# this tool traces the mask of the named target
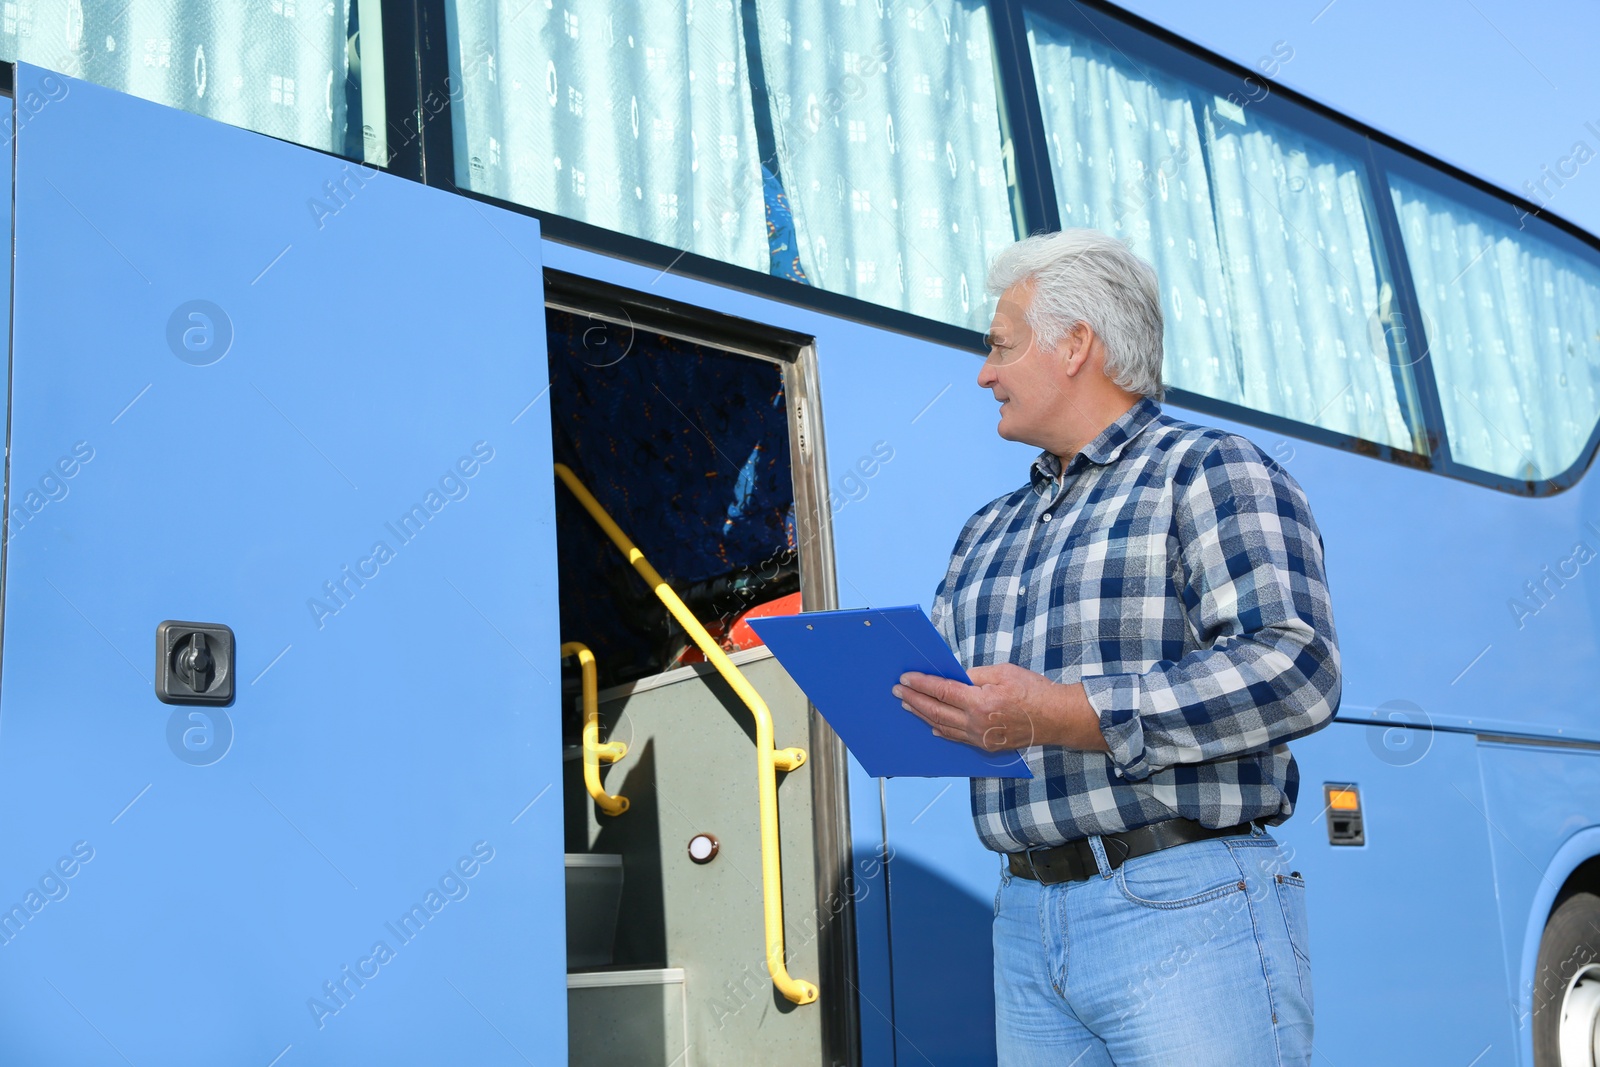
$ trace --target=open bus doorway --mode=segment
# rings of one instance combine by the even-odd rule
[[[750,712],[573,493],[558,483],[556,509],[562,642],[586,646],[598,677],[600,741],[625,744],[627,754],[598,770],[603,793],[627,801],[627,810],[608,815],[584,779],[582,668],[576,655],[563,661],[564,806],[568,895],[570,1062],[661,1064],[744,1062],[813,1064],[856,1061],[853,916],[840,886],[849,864],[842,747],[743,621],[751,616],[833,606],[828,530],[817,507],[824,475],[813,430],[814,367],[806,340],[706,313],[670,308],[600,284],[549,271],[546,308],[554,459],[567,466],[735,662],[772,711],[775,745],[805,748],[807,763],[777,777],[786,951],[790,972],[821,987],[818,1003],[796,1006],[776,991],[766,970],[754,723]]]

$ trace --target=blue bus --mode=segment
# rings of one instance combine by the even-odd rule
[[[1298,811],[1277,829],[1307,885],[1320,1063],[1594,1066],[1600,1000],[1600,622],[1595,613],[1600,511],[1590,467],[1600,436],[1600,241],[1559,218],[1277,85],[1288,43],[1243,68],[1096,0],[677,0],[608,4],[592,0],[31,0],[0,11],[10,232],[0,724],[0,1056],[5,1064],[993,1064],[990,920],[999,862],[976,841],[962,780],[871,779],[749,630],[752,616],[839,607],[928,603],[963,519],[1026,476],[1031,451],[995,437],[989,398],[973,386],[994,301],[983,286],[988,259],[1022,234],[1081,225],[1114,233],[1153,263],[1165,288],[1167,409],[1250,437],[1302,484],[1323,532],[1345,671],[1337,721],[1298,743]],[[1203,946],[1177,946],[1126,993],[1134,1013]]]

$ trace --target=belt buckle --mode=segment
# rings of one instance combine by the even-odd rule
[[[1046,883],[1037,868],[1034,862],[1034,854],[1038,847],[1038,845],[1025,850],[1029,868],[1033,875],[1034,880],[1038,882],[1042,885]]]

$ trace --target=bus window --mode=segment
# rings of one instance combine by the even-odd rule
[[[1149,69],[1139,72],[1108,47],[1098,46],[1036,16],[1029,16],[1029,36],[1062,226],[1098,228],[1122,237],[1154,266],[1163,286],[1163,310],[1166,321],[1165,368],[1168,383],[1206,395],[1241,402],[1238,370],[1232,355],[1220,253],[1198,125],[1186,86]]]
[[[333,3],[286,0],[246,4],[181,0],[77,0],[67,3],[6,4],[0,23],[0,61],[20,60],[166,105],[318,149],[377,164],[387,163],[380,0],[337,0]]]
[[[1387,321],[1394,298],[1361,160],[1263,115],[1259,99],[1237,93],[1219,95],[1133,59],[1121,49],[1029,12],[1028,32],[1062,223],[1116,232],[1153,263],[1164,285],[1167,385],[1408,451],[1417,447],[1408,354],[1396,348]]]
[[[1017,237],[1002,143],[991,28],[985,4],[971,0],[936,0],[908,5],[811,3],[794,0],[757,0],[760,53],[768,91],[778,167],[793,213],[800,263],[809,281],[818,287],[959,326],[986,330],[994,305],[983,289],[989,259]]]
[[[1415,286],[1453,459],[1477,469],[1530,482],[1558,476],[1580,459],[1600,417],[1600,270],[1592,253],[1532,217],[1520,220],[1508,205],[1501,220],[1397,175],[1390,183]]]
[[[1385,325],[1378,321],[1393,289],[1383,257],[1374,254],[1377,238],[1363,162],[1283,126],[1226,106],[1224,99],[1206,109],[1212,175],[1243,401],[1251,407],[1409,451],[1413,436],[1403,413],[1396,371],[1404,369],[1387,345]]]
[[[457,184],[467,189],[766,273],[769,265],[762,177],[754,123],[741,13],[737,4],[693,6],[690,0],[658,0],[613,4],[598,0],[574,0],[556,7],[519,0],[457,2],[449,3],[453,125]]]

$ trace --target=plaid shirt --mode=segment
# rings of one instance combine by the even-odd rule
[[[1276,825],[1291,814],[1298,791],[1298,771],[1285,742],[1320,728],[1336,713],[1339,697],[1339,660],[1318,532],[1303,492],[1293,478],[1252,444],[1236,435],[1175,421],[1143,398],[1069,461],[1059,485],[1060,462],[1047,451],[1033,463],[1030,484],[998,498],[967,520],[935,596],[932,619],[965,666],[1012,662],[1062,683],[1082,681],[1110,750],[1107,754],[1040,745],[1021,750],[1033,779],[973,778],[970,798],[978,832],[986,847],[1004,853],[1127,829],[1181,815],[1218,828],[1253,820]]]

